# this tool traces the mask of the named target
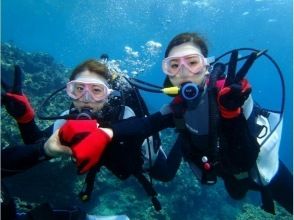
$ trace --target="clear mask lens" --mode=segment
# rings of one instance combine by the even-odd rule
[[[192,55],[188,55],[181,57],[168,57],[163,60],[162,67],[165,74],[172,76],[176,75],[182,67],[184,67],[190,71],[191,73],[196,74],[203,70],[207,63],[205,59],[202,55],[198,54],[190,54]]]
[[[81,99],[81,101],[92,102],[96,101],[100,101],[106,99],[111,92],[112,90],[109,89],[104,83],[100,82],[84,82],[76,80],[74,80],[67,83],[67,87],[66,90],[68,95],[72,98],[76,100]]]

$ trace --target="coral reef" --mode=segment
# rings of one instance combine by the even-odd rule
[[[257,208],[257,207],[251,204],[247,204],[247,203],[243,205],[242,209],[242,213],[237,216],[236,219],[237,220],[247,220],[251,219],[260,220],[291,220],[293,217],[288,214],[285,210],[276,204],[277,209],[276,211],[276,215],[272,215],[261,210],[261,208]]]

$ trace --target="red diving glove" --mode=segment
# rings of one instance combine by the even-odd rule
[[[80,142],[72,147],[73,154],[76,159],[77,166],[79,171],[81,174],[86,172],[89,170],[99,162],[104,151],[107,145],[111,140],[111,139],[104,131],[99,128],[97,128],[97,129],[93,131],[85,138]]]
[[[71,147],[73,152],[73,155],[76,160],[77,167],[80,174],[85,173],[99,162],[102,155],[107,145],[112,139],[102,130],[98,126],[96,120],[68,120],[61,128],[59,132],[59,136],[62,143]]]
[[[59,136],[61,143],[67,146],[71,147],[79,142],[87,136],[93,131],[97,129],[99,125],[96,120],[67,120],[65,124],[60,128],[59,132]]]
[[[238,59],[238,51],[234,50],[232,53],[229,64],[227,76],[225,81],[224,86],[218,93],[217,100],[219,105],[221,116],[224,118],[231,119],[237,117],[241,114],[241,108],[246,100],[250,94],[252,90],[250,85],[246,79],[244,78],[257,56],[257,53],[253,52],[248,58],[240,70],[236,74],[236,67]]]
[[[1,93],[2,102],[5,106],[7,111],[11,116],[15,118],[18,123],[27,123],[33,120],[35,115],[34,111],[32,107],[29,102],[28,98],[22,93],[22,72],[19,66],[15,65],[14,77],[14,81],[13,85],[8,85],[6,81],[1,80],[1,82],[2,86],[6,93],[2,94]]]

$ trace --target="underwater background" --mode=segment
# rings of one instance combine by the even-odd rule
[[[101,53],[106,53],[119,64],[119,68],[129,75],[159,85],[163,83],[164,75],[161,70],[161,62],[166,47],[171,38],[182,32],[198,32],[207,40],[210,56],[218,56],[229,50],[240,48],[268,49],[268,54],[274,58],[281,68],[285,82],[286,98],[282,139],[280,149],[280,157],[293,172],[293,13],[293,0],[244,0],[240,1],[228,0],[178,0],[107,0],[1,0],[1,76],[8,77],[12,72],[14,63],[20,64],[25,73],[24,90],[37,110],[42,101],[54,90],[65,84],[72,68],[88,58],[99,58]],[[215,186],[204,186],[193,176],[187,164],[183,161],[175,179],[167,183],[153,181],[163,208],[159,214],[155,211],[140,184],[132,178],[122,182],[106,170],[100,172],[91,201],[83,204],[77,196],[82,187],[84,176],[76,176],[76,171],[71,161],[63,162],[57,159],[40,165],[24,173],[5,180],[10,191],[17,199],[19,208],[25,209],[32,205],[47,201],[57,206],[70,205],[78,205],[90,213],[98,215],[126,214],[132,219],[286,219],[293,219],[280,206],[276,216],[269,215],[260,209],[260,194],[250,191],[247,197],[240,201],[232,200],[227,194],[220,179]],[[282,90],[281,83],[275,67],[262,56],[249,72],[248,76],[253,88],[253,94],[256,101],[264,107],[275,110],[281,110]],[[21,143],[21,139],[16,125],[2,108],[1,111],[1,147],[4,148],[11,144]],[[154,112],[171,100],[164,95],[142,92],[150,111]],[[163,146],[166,150],[173,140],[173,130],[163,131]],[[37,121],[44,128],[50,125],[51,121]],[[51,111],[60,111],[57,106],[48,106]]]

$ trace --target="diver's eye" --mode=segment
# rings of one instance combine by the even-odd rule
[[[81,84],[75,84],[73,89],[73,93],[77,95],[82,94],[85,88],[84,89],[85,85]]]
[[[95,88],[91,91],[96,94],[99,94],[103,91],[99,88]]]
[[[174,60],[170,60],[169,65],[170,68],[173,69],[177,69],[179,66],[180,61],[176,59],[172,59]]]
[[[104,91],[103,87],[102,87],[98,85],[93,85],[91,89],[92,93],[95,94],[100,94]]]
[[[188,65],[194,67],[192,66],[196,66],[200,64],[200,58],[197,56],[191,56],[193,57],[188,57],[186,58],[186,62]]]
[[[85,89],[82,87],[77,87],[76,89],[79,91],[83,91]]]
[[[199,61],[195,60],[191,61],[189,61],[189,65],[191,66],[200,64],[199,63]]]
[[[84,86],[78,85],[77,85],[75,89],[77,92],[82,92],[84,90]]]
[[[179,66],[179,64],[178,63],[174,63],[169,66],[173,69],[177,69]]]

